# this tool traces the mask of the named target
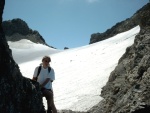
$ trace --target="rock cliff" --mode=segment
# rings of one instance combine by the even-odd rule
[[[115,69],[111,74],[107,83],[103,88],[101,94],[101,96],[105,99],[104,106],[105,109],[103,113],[130,113],[143,108],[150,106],[150,94],[149,96],[150,90],[150,28],[145,28],[147,29],[142,29],[138,35],[136,37],[134,44],[130,47],[127,48],[126,52],[119,61],[118,65]]]
[[[30,29],[26,22],[18,18],[16,19],[5,21],[3,21],[2,24],[5,35],[7,41],[18,41],[22,39],[27,39],[35,43],[38,43],[43,44],[49,46],[45,41],[43,37],[40,35],[38,31]],[[52,47],[51,45],[50,47]]]
[[[31,80],[22,76],[22,74],[21,74],[18,66],[13,59],[11,51],[7,43],[4,32],[2,26],[2,15],[5,2],[5,0],[0,0],[0,113],[44,113],[44,107],[42,101],[42,95],[38,83]]]
[[[99,105],[91,110],[92,113],[149,113],[150,107],[150,3],[146,5],[147,9],[148,10],[142,11],[137,15],[139,18],[139,24],[141,29],[139,34],[135,37],[135,40],[133,45],[127,48],[125,53],[120,59],[114,71],[111,72],[109,79],[106,85],[102,88],[101,95],[104,99]]]

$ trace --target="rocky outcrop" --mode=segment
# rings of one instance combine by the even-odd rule
[[[33,81],[28,78],[23,77],[22,74],[21,74],[18,66],[13,59],[11,51],[7,43],[4,32],[2,28],[2,15],[5,2],[5,0],[0,0],[0,113],[43,113],[45,112],[44,107],[42,101],[42,95],[38,83]]]
[[[70,49],[68,47],[64,47],[64,50]]]
[[[101,95],[105,100],[104,105],[104,109],[103,113],[130,113],[145,107],[150,106],[149,100],[150,96],[149,94],[150,92],[150,29],[144,29],[146,30],[141,30],[140,35],[139,33],[136,37],[135,43],[131,47],[127,48],[126,52],[120,60],[118,65],[115,69],[111,74],[109,78],[109,80],[105,87],[103,87],[101,94]]]
[[[140,32],[135,38],[134,44],[130,47],[127,48],[125,53],[120,59],[118,63],[118,65],[115,69],[110,75],[109,79],[106,85],[102,88],[101,95],[104,99],[101,103],[101,108],[99,113],[149,113],[150,108],[150,4],[145,5],[149,10],[143,11],[145,12],[140,12],[138,16],[139,16],[140,28],[141,28]],[[95,113],[97,112],[92,112]]]
[[[22,20],[18,18],[16,19],[5,21],[3,21],[2,25],[4,30],[5,36],[7,41],[18,41],[22,39],[27,39],[33,42],[42,44],[47,45],[45,41],[41,35],[40,35],[38,31],[30,29],[25,21]]]
[[[104,40],[116,35],[116,34],[127,31],[138,25],[139,25],[139,14],[142,12],[149,10],[149,5],[150,3],[146,5],[136,12],[132,17],[127,19],[123,21],[118,23],[111,28],[106,31],[103,33],[93,33],[91,36],[90,40],[90,44],[100,41]]]

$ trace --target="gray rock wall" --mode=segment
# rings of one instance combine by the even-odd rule
[[[139,17],[141,30],[140,31],[140,32],[135,38],[134,44],[130,47],[127,48],[125,53],[120,59],[115,69],[110,75],[109,79],[107,83],[102,89],[101,95],[104,99],[102,104],[101,107],[101,113],[149,113],[150,103],[150,3],[149,5],[149,10],[140,13]]]
[[[141,30],[141,32],[138,36],[137,34],[135,42],[131,47],[127,48],[126,54],[122,57],[118,65],[113,72],[112,72],[106,85],[102,90],[101,95],[105,100],[105,105],[103,105],[107,108],[106,113],[128,113],[142,108],[142,106],[149,106],[150,104],[150,56],[150,29],[146,29],[148,30]]]
[[[104,87],[102,88],[101,95],[104,99],[88,111],[90,113],[150,113],[150,3],[148,3],[148,4],[138,11],[137,10],[138,22],[139,24],[141,29],[139,34],[135,37],[134,44],[126,49],[126,51],[123,55],[119,60],[118,64],[115,69],[111,73],[108,81]]]

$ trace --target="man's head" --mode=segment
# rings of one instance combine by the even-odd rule
[[[43,66],[45,67],[49,66],[49,62],[51,62],[51,58],[48,56],[44,56],[42,59]]]

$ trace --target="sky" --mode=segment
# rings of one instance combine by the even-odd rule
[[[141,28],[138,26],[128,31],[120,34],[113,37],[103,41],[88,45],[67,50],[61,51],[57,49],[53,49],[41,44],[36,44],[30,41],[25,39],[17,42],[12,42],[8,41],[9,46],[12,50],[12,54],[14,59],[19,66],[22,74],[26,77],[32,79],[35,67],[39,66],[40,63],[43,56],[46,55],[50,56],[52,61],[50,64],[53,69],[54,69],[55,73],[55,80],[53,83],[54,99],[56,107],[59,110],[66,109],[64,110],[83,111],[87,111],[91,108],[97,104],[103,99],[100,95],[101,89],[106,83],[108,80],[110,73],[114,70],[117,65],[118,61],[125,52],[127,47],[133,44],[135,37]],[[47,107],[45,98],[44,100],[45,109]]]
[[[89,44],[91,36],[91,34],[96,33],[101,33],[105,31],[115,25],[115,24],[124,20],[131,17],[134,13],[150,1],[148,0],[42,0],[44,1],[38,0],[6,0],[4,12],[3,16],[3,20],[10,20],[16,18],[20,18],[25,21],[32,30],[37,30],[42,36],[48,44],[56,48],[60,49],[64,49],[64,47],[73,48],[84,46]]]

